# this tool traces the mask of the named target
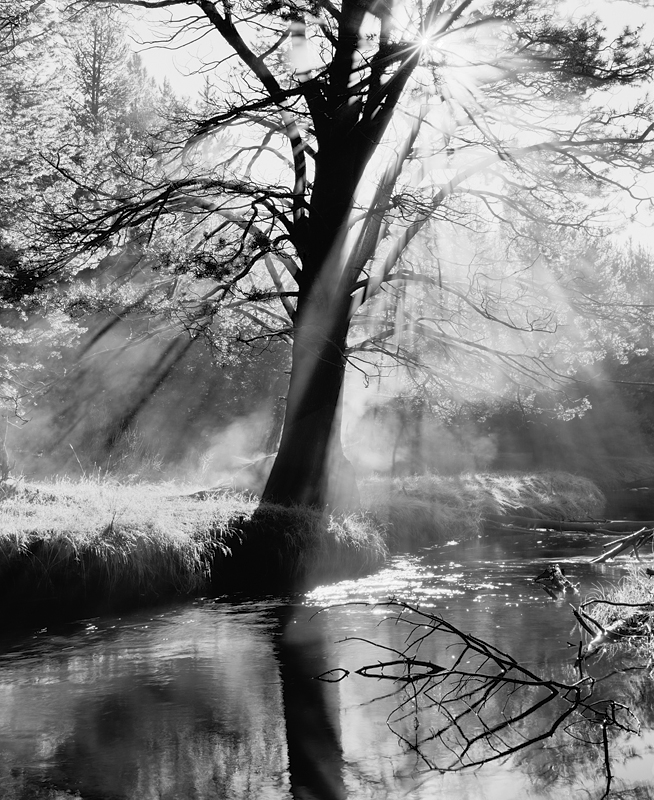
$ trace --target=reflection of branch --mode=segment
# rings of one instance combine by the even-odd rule
[[[612,778],[608,740],[608,728],[636,734],[640,726],[630,709],[615,700],[603,701],[591,700],[597,680],[588,675],[573,683],[565,683],[538,675],[492,644],[463,631],[444,619],[403,602],[393,600],[379,605],[390,610],[389,620],[408,629],[403,650],[356,637],[347,637],[346,642],[356,638],[389,655],[352,672],[335,668],[317,677],[332,682],[342,680],[351,675],[394,681],[397,685],[398,704],[388,719],[388,725],[403,744],[416,753],[427,768],[445,772],[475,767],[513,755],[536,743],[550,738],[560,729],[588,743],[601,745],[603,749],[607,792]],[[449,667],[424,657],[426,642],[448,654]],[[598,739],[582,738],[570,732],[576,726],[599,728],[601,735]],[[423,658],[416,656],[422,646]]]

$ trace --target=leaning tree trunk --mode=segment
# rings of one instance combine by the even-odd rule
[[[292,369],[286,413],[280,446],[262,500],[286,505],[303,504],[322,508],[326,505],[350,506],[357,502],[353,469],[343,454],[337,427],[339,404],[346,366],[345,352],[351,312],[351,291],[359,276],[361,265],[345,253],[349,219],[357,188],[381,132],[358,127],[349,107],[339,101],[316,156],[309,215],[295,242],[302,262],[294,335]],[[341,496],[334,499],[329,494],[329,461],[341,473],[334,476]],[[353,490],[348,497],[342,493],[348,482]]]
[[[287,505],[300,504],[323,508],[330,500],[328,492],[328,466],[331,450],[342,470],[349,466],[342,452],[337,425],[339,404],[346,366],[345,350],[350,321],[351,281],[345,270],[345,243],[354,196],[365,165],[373,149],[368,142],[366,153],[348,146],[342,134],[335,133],[331,141],[324,141],[317,153],[309,216],[304,219],[304,228],[296,243],[302,263],[302,272],[298,282],[299,293],[295,324],[290,385],[280,446],[262,500]]]
[[[330,454],[336,449],[339,461],[343,467],[347,463],[340,450],[340,432],[336,430],[339,404],[346,364],[345,351],[348,323],[346,313],[333,318],[328,307],[318,308],[312,304],[303,313],[294,337],[292,371],[283,430],[279,449],[262,498],[266,502],[273,502],[288,505],[300,504],[323,508],[329,501],[328,491]]]

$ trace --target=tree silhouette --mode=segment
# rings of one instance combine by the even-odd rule
[[[217,74],[216,92],[203,91],[204,103],[160,153],[158,176],[117,194],[88,186],[87,205],[67,210],[54,228],[56,241],[77,252],[138,244],[144,259],[184,310],[190,332],[208,327],[223,314],[237,314],[258,333],[243,333],[248,340],[278,336],[292,339],[293,361],[280,446],[264,494],[264,501],[321,506],[329,501],[329,462],[350,481],[338,436],[339,404],[348,357],[377,351],[402,359],[406,354],[389,344],[402,326],[445,354],[463,351],[497,359],[506,372],[524,371],[543,381],[557,373],[543,358],[529,366],[508,347],[480,341],[474,329],[457,335],[432,308],[408,321],[398,319],[399,300],[372,334],[352,336],[380,297],[396,297],[408,287],[435,287],[481,317],[525,334],[551,332],[549,322],[514,302],[516,314],[502,314],[494,304],[477,303],[440,274],[438,238],[430,251],[419,245],[426,233],[445,225],[474,232],[503,227],[512,241],[536,241],[528,226],[552,226],[565,231],[586,226],[603,208],[597,197],[605,188],[639,198],[635,174],[649,170],[653,129],[648,103],[638,98],[627,111],[612,95],[613,88],[640,83],[652,73],[653,55],[630,28],[611,39],[595,17],[571,22],[541,0],[502,0],[393,4],[390,0],[236,1],[120,0],[114,4],[170,12],[163,33],[170,43],[205,36],[215,56],[201,67]],[[98,3],[79,3],[80,13]]]

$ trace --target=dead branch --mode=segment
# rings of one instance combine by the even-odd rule
[[[601,521],[597,520],[591,521],[568,521],[538,518],[538,519],[516,515],[488,515],[486,519],[488,522],[500,524],[504,529],[514,531],[513,525],[517,525],[532,531],[536,529],[549,530],[563,532],[586,532],[612,535],[622,532],[639,532],[643,527],[654,530],[654,521],[608,520]]]
[[[581,741],[601,747],[604,758],[607,793],[611,783],[609,729],[637,734],[640,725],[631,710],[614,700],[595,700],[593,694],[600,680],[582,673],[578,682],[566,683],[539,675],[491,644],[458,628],[443,618],[402,602],[394,600],[380,605],[390,610],[388,620],[407,627],[406,648],[401,650],[357,637],[346,638],[366,642],[377,651],[387,652],[389,657],[361,667],[353,673],[337,668],[317,677],[328,681],[341,680],[353,674],[366,678],[382,679],[396,682],[398,703],[387,724],[406,748],[414,752],[428,769],[449,772],[482,765],[515,754],[536,743],[551,738],[559,729],[569,733],[576,727],[599,729],[596,739],[575,737]],[[417,659],[417,653],[428,640],[452,655],[452,664],[446,666],[426,658]],[[572,611],[585,631],[597,639],[608,632],[581,607]],[[579,648],[579,654],[587,655],[588,648]]]
[[[614,541],[603,546],[610,548],[604,553],[596,558],[592,559],[590,563],[602,563],[626,550],[632,549],[638,559],[638,549],[649,541],[652,541],[654,534],[654,528],[643,527],[634,533]]]

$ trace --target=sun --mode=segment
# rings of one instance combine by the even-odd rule
[[[434,39],[433,34],[429,32],[425,32],[418,35],[416,42],[416,46],[419,50],[424,52],[428,51],[432,48]]]

